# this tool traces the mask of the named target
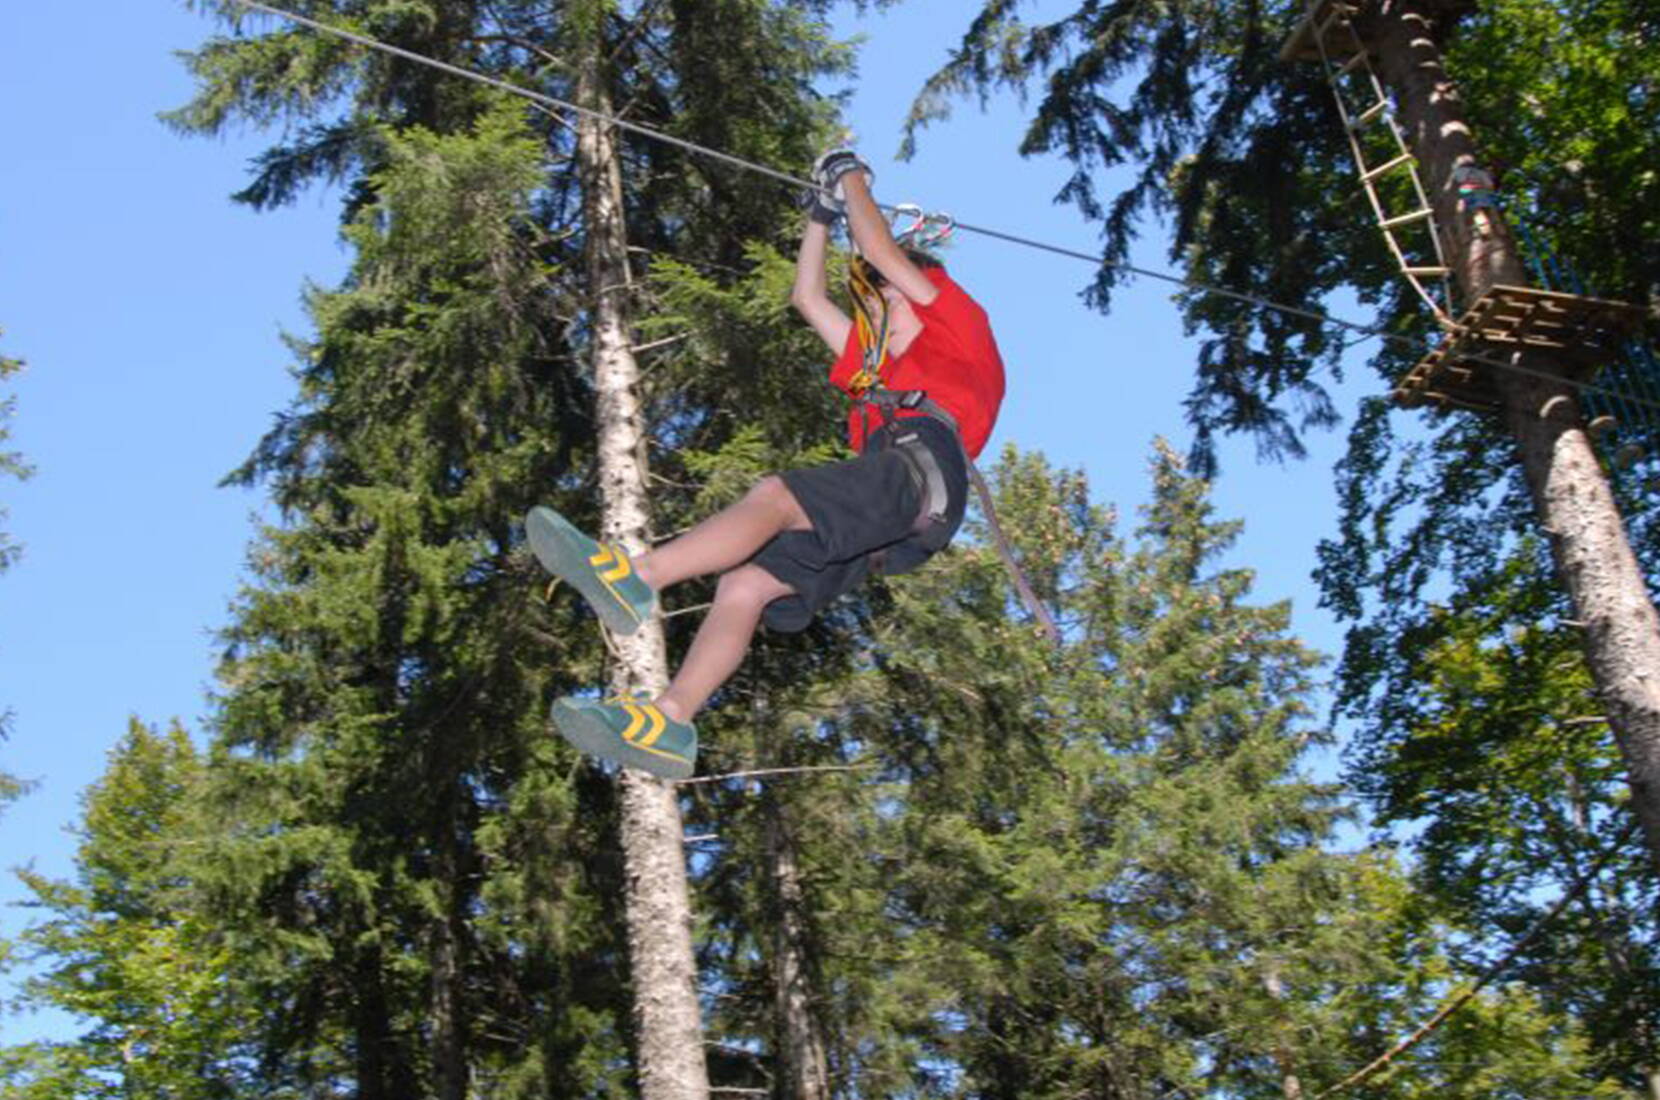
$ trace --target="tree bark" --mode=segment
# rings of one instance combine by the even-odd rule
[[[353,960],[351,1013],[353,1033],[354,1100],[388,1100],[393,1094],[391,1082],[396,1073],[394,1066],[398,1056],[389,1023],[390,1019],[381,966],[381,954],[378,947],[367,946]]]
[[[432,1005],[431,1034],[435,1097],[439,1100],[467,1100],[469,1078],[467,1028],[465,1013],[463,944],[465,939],[467,885],[462,881],[453,813],[444,815],[444,834],[440,839],[437,881],[444,900],[443,913],[433,926],[431,989]]]
[[[1276,1039],[1273,1056],[1280,1073],[1280,1082],[1282,1094],[1285,1100],[1303,1100],[1304,1093],[1300,1079],[1295,1070],[1295,1060],[1291,1047],[1285,1038],[1291,1029],[1284,1019],[1275,1022]],[[1271,963],[1264,976],[1265,988],[1275,1002],[1284,1002],[1284,990],[1278,963]]]
[[[627,769],[622,773],[621,828],[625,859],[627,925],[641,1100],[705,1100],[709,1087],[703,1052],[681,814],[672,786]],[[637,554],[645,549],[648,524],[644,430],[637,363],[631,350],[631,293],[620,164],[614,129],[585,115],[578,123],[578,166],[583,198],[587,272],[592,296],[592,361],[597,404],[603,537]],[[619,656],[611,675],[616,694],[655,694],[667,687],[668,669],[661,621],[655,618],[631,637],[618,639]],[[602,3],[590,4],[577,82],[578,103],[608,116],[613,111],[602,71]]]
[[[783,1097],[789,1100],[829,1100],[831,1094],[825,1044],[813,1005],[804,896],[796,853],[777,801],[769,797],[766,808],[768,853],[777,909],[774,915],[774,978],[775,1012],[781,1037],[778,1054],[782,1070]]]
[[[1562,365],[1536,352],[1513,356],[1515,365],[1550,377],[1495,370],[1494,381],[1503,396],[1505,422],[1517,444],[1528,486],[1579,623],[1588,664],[1627,767],[1635,808],[1653,865],[1660,872],[1660,622],[1607,481],[1593,451],[1572,385],[1560,379]],[[1466,202],[1459,194],[1460,173],[1481,167],[1457,92],[1443,65],[1436,8],[1426,0],[1387,0],[1363,30],[1378,57],[1380,73],[1395,96],[1400,119],[1425,178],[1465,302],[1473,302],[1495,284],[1527,286],[1527,274],[1499,210]]]

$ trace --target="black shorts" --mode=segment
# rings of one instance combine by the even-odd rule
[[[786,531],[774,537],[750,560],[795,590],[765,607],[762,621],[773,630],[792,633],[804,629],[818,611],[859,584],[872,571],[889,576],[914,570],[948,543],[961,525],[966,506],[968,483],[966,459],[954,433],[944,423],[929,417],[906,417],[870,435],[863,453],[853,460],[784,472],[781,476],[812,523],[811,531]],[[892,444],[894,437],[914,433],[934,456],[946,483],[948,502],[944,520],[917,531],[924,493],[915,482],[912,465]]]

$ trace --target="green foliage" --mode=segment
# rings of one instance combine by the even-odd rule
[[[1660,132],[1660,108],[1645,75],[1660,71],[1660,43],[1653,32],[1653,10],[1644,3],[1577,0],[1547,4],[1531,0],[1501,0],[1475,8],[1450,44],[1448,63],[1470,105],[1471,123],[1489,157],[1499,168],[1513,218],[1524,218],[1587,283],[1592,294],[1641,303],[1651,298],[1660,280],[1660,261],[1641,243],[1660,238],[1660,171],[1656,168],[1656,134]]]
[[[1431,1011],[1454,973],[1436,943],[1446,936],[1385,856],[1332,853],[1333,829],[1351,813],[1333,786],[1313,783],[1297,771],[1304,748],[1323,737],[1306,709],[1316,658],[1287,634],[1288,607],[1249,605],[1250,573],[1218,566],[1239,525],[1212,518],[1206,488],[1160,443],[1152,468],[1155,496],[1131,542],[1115,534],[1112,515],[1089,506],[1082,477],[1048,472],[1037,459],[1007,454],[997,469],[1000,508],[1068,628],[1069,652],[1054,658],[1002,615],[1011,598],[987,547],[975,547],[913,580],[919,599],[903,596],[889,672],[907,687],[899,704],[923,745],[908,745],[901,815],[877,822],[871,849],[888,854],[887,924],[869,948],[896,989],[886,1027],[920,1037],[921,1064],[940,1068],[911,1082],[919,1096],[1157,1096],[1182,1090],[1280,1096],[1289,1072],[1315,1092],[1364,1063]],[[1524,1052],[1507,1053],[1496,1028],[1441,1035],[1399,1068],[1384,1095],[1487,1095],[1441,1064],[1490,1066],[1492,1078],[1523,1083],[1512,1095],[1577,1096],[1600,1092],[1571,1028],[1527,1000],[1508,997],[1481,1001],[1472,1018],[1516,1017],[1534,1039]],[[951,623],[963,636],[912,640],[913,618],[935,632]],[[996,614],[974,615],[987,587],[998,594]]]
[[[18,452],[0,450],[0,475],[24,480],[33,474],[33,468],[26,464]],[[0,814],[7,805],[27,792],[33,784],[0,771]],[[0,529],[0,573],[6,572],[16,561],[22,549],[4,529]],[[0,398],[0,446],[10,438],[11,420],[15,410],[15,397],[8,394]],[[22,361],[0,355],[0,383],[5,382],[24,368]],[[8,709],[0,712],[0,740],[7,735],[12,714]],[[0,522],[8,516],[5,508],[0,506]]]
[[[1581,1020],[1601,1071],[1640,1089],[1660,1021],[1660,962],[1653,954],[1658,883],[1640,844],[1629,832],[1629,788],[1572,628],[1539,620],[1559,610],[1549,577],[1540,574],[1538,548],[1527,547],[1495,567],[1492,588],[1451,608],[1436,608],[1415,632],[1416,647],[1387,673],[1404,694],[1383,707],[1358,744],[1356,776],[1380,809],[1381,822],[1420,825],[1418,876],[1456,920],[1489,925],[1515,936],[1540,917],[1555,892],[1573,887],[1606,852],[1616,856],[1552,930],[1525,953],[1512,973],[1534,987],[1544,1002]]]
[[[1342,530],[1320,547],[1323,602],[1353,626],[1338,673],[1339,712],[1358,721],[1353,775],[1389,824],[1417,827],[1420,879],[1457,923],[1516,934],[1624,827],[1624,795],[1577,647],[1512,449],[1496,422],[1468,417],[1435,423],[1433,436],[1400,423],[1381,396],[1362,403],[1338,477]],[[1276,58],[1305,5],[1085,4],[1043,26],[1023,23],[1015,3],[984,2],[950,63],[925,88],[911,117],[912,136],[962,92],[1041,88],[1023,150],[1060,152],[1077,168],[1061,195],[1102,226],[1108,261],[1123,261],[1145,214],[1169,218],[1172,259],[1201,281],[1305,307],[1349,290],[1389,332],[1429,335],[1362,209],[1347,148],[1319,67]],[[1500,174],[1506,202],[1597,294],[1647,301],[1660,275],[1653,250],[1639,244],[1655,232],[1658,108],[1640,76],[1656,69],[1652,13],[1643,4],[1504,2],[1437,5],[1435,29],[1484,157]],[[1298,455],[1302,430],[1335,422],[1320,379],[1337,362],[1335,342],[1303,321],[1195,292],[1183,300],[1189,328],[1204,335],[1189,410],[1200,471],[1211,468],[1216,433],[1247,430],[1267,456]],[[1593,1047],[1596,1072],[1634,1084],[1653,1059],[1652,922],[1654,883],[1632,850],[1579,911],[1535,950],[1519,972],[1547,1008],[1572,1011]],[[1648,576],[1655,577],[1652,461],[1619,475],[1622,511]],[[1385,345],[1372,364],[1386,384],[1407,364],[1412,349]],[[1103,307],[1117,276],[1105,266],[1093,289]]]
[[[210,134],[242,121],[285,129],[239,198],[262,207],[282,204],[316,181],[345,184],[344,235],[355,261],[344,286],[307,292],[315,336],[295,340],[297,399],[231,481],[270,488],[284,522],[261,533],[230,628],[202,801],[212,832],[197,882],[204,917],[235,947],[235,985],[256,1009],[247,1037],[269,1086],[315,1096],[345,1088],[362,1097],[457,1096],[623,1095],[633,1087],[614,788],[545,730],[544,699],[601,680],[604,651],[586,614],[567,599],[542,600],[543,578],[522,548],[516,519],[534,502],[591,518],[592,398],[586,363],[588,288],[572,131],[563,119],[496,92],[307,33],[279,28],[266,35],[218,38],[188,57],[199,94],[167,119],[184,132]],[[823,31],[817,3],[524,4],[371,2],[303,5],[298,9],[425,54],[569,98],[577,35],[602,35],[609,94],[638,120],[746,156],[791,166],[808,163],[831,116],[809,82],[847,62]],[[663,299],[665,318],[776,289],[781,237],[799,218],[776,184],[630,137],[623,146],[630,243],[702,270],[765,269],[760,281],[729,291],[730,279],[678,291],[667,275],[635,284],[642,314]],[[775,406],[790,362],[756,358],[802,341],[759,332],[754,344],[717,367],[672,346],[645,357],[663,518],[672,524],[726,490],[718,465],[746,447],[732,435],[767,406],[723,416],[738,392]],[[811,443],[782,434],[767,440],[780,456],[828,438],[822,423]],[[212,5],[230,23],[244,18],[235,4]]]
[[[32,925],[21,938],[22,960],[45,960],[47,969],[25,982],[20,1007],[59,1009],[91,1024],[75,1041],[40,1042],[6,1050],[0,1070],[9,1097],[162,1097],[193,1100],[280,1095],[257,1087],[244,1031],[254,1012],[229,979],[234,970],[231,946],[195,903],[193,877],[205,839],[198,809],[204,766],[185,732],[176,725],[164,734],[134,721],[111,755],[106,775],[85,794],[74,882],[53,881],[27,870],[21,874],[45,920]]]
[[[18,452],[0,450],[0,476],[7,476],[19,480],[26,480],[34,472]],[[10,423],[15,412],[16,402],[15,396],[7,394],[0,401],[0,446],[10,438]],[[0,530],[0,573],[15,563],[20,549],[7,532]],[[21,360],[0,356],[0,383],[5,383],[25,368]],[[0,507],[0,520],[4,520],[7,512]]]
[[[50,919],[32,934],[47,970],[30,994],[88,1021],[80,1040],[3,1054],[19,1095],[593,1097],[636,1092],[614,784],[545,731],[545,699],[602,680],[605,655],[590,618],[567,597],[546,599],[515,522],[536,501],[591,518],[593,437],[582,222],[567,126],[514,100],[281,28],[212,42],[190,57],[199,95],[171,121],[201,134],[243,121],[285,126],[242,199],[273,206],[317,180],[343,182],[352,271],[341,287],[308,291],[314,334],[293,340],[297,397],[231,481],[270,490],[282,521],[260,533],[230,625],[207,751],[135,726],[89,803],[78,881],[33,884]],[[1221,564],[1239,525],[1212,516],[1205,486],[1161,443],[1151,465],[1156,500],[1128,538],[1080,477],[1011,450],[994,470],[1001,510],[1040,591],[1067,624],[1064,652],[1049,651],[1025,620],[980,526],[923,572],[875,584],[796,637],[766,639],[700,722],[711,773],[684,793],[713,1084],[767,1088],[787,1039],[776,990],[792,951],[840,1094],[893,1096],[1280,1095],[1289,1072],[1318,1088],[1367,1059],[1430,1009],[1457,974],[1437,943],[1449,934],[1384,854],[1330,851],[1349,806],[1297,770],[1304,748],[1324,736],[1308,712],[1315,657],[1287,633],[1288,607],[1251,605],[1249,572]],[[842,406],[822,381],[824,349],[786,310],[795,214],[774,185],[651,143],[624,141],[629,239],[652,256],[636,283],[655,527],[666,536],[731,499],[761,473],[838,454]],[[693,0],[644,5],[367,1],[302,7],[431,55],[560,93],[574,34],[604,34],[611,96],[644,122],[767,163],[804,165],[827,134],[832,108],[809,85],[848,62],[818,21],[824,4]],[[1486,996],[1385,1080],[1382,1095],[1601,1096],[1572,1025],[1524,994]],[[696,619],[674,615],[670,644],[683,646]]]

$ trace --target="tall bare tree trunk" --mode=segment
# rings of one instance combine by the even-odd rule
[[[431,1038],[435,1100],[467,1100],[469,1080],[468,1035],[464,996],[465,972],[464,951],[468,889],[463,883],[454,807],[445,815],[444,834],[439,842],[438,881],[443,913],[434,923],[431,951]]]
[[[1573,386],[1558,380],[1563,365],[1536,352],[1516,354],[1515,365],[1551,375],[1550,379],[1495,369],[1493,380],[1503,396],[1505,421],[1518,446],[1528,484],[1582,632],[1589,667],[1628,769],[1633,801],[1653,864],[1660,871],[1660,623],[1610,489],[1590,444]],[[1387,0],[1363,30],[1378,56],[1379,71],[1395,96],[1399,115],[1425,177],[1438,221],[1451,238],[1450,260],[1466,301],[1474,301],[1495,284],[1527,286],[1528,279],[1514,242],[1498,211],[1462,201],[1458,185],[1461,173],[1481,167],[1458,95],[1444,69],[1436,9],[1428,0]]]
[[[642,1100],[705,1100],[709,1091],[698,1000],[681,813],[672,786],[627,769],[621,777],[622,832],[627,878],[627,925]],[[583,196],[587,267],[592,296],[592,359],[599,420],[599,475],[603,506],[603,536],[635,553],[645,550],[648,521],[645,434],[639,394],[639,374],[631,343],[631,293],[620,164],[614,129],[586,116],[578,124],[578,157]],[[653,619],[632,637],[620,639],[612,686],[618,694],[659,693],[669,680],[661,622]],[[577,92],[579,104],[606,115],[613,113],[602,70],[602,17],[609,5],[600,0],[587,7]]]
[[[782,1068],[783,1096],[789,1100],[830,1100],[829,1074],[824,1040],[813,1005],[803,888],[793,840],[788,833],[779,804],[769,796],[766,807],[768,853],[777,909],[774,919],[774,978],[775,1010],[780,1037],[778,1054]]]
[[[1286,1021],[1282,1020],[1275,1024],[1276,1039],[1273,1057],[1280,1072],[1282,1094],[1285,1100],[1303,1100],[1304,1093],[1300,1078],[1295,1069],[1295,1061],[1291,1047],[1285,1037],[1292,1031]],[[1284,989],[1278,963],[1274,961],[1264,975],[1264,983],[1267,991],[1276,1002],[1284,1002]]]

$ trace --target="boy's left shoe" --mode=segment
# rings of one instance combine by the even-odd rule
[[[548,571],[576,588],[607,626],[620,635],[632,635],[651,617],[656,605],[656,592],[638,576],[628,555],[620,547],[600,543],[581,532],[555,510],[541,505],[530,510],[525,519],[526,538],[535,556]]]
[[[670,780],[688,779],[694,771],[698,744],[694,725],[669,719],[654,703],[646,700],[611,699],[597,700],[567,697],[555,701],[550,715],[562,736],[583,752]]]

